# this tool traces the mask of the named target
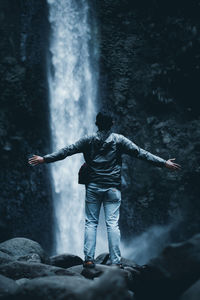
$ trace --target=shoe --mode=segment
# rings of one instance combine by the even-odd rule
[[[94,268],[95,267],[95,263],[92,261],[84,261],[83,263],[83,267],[86,268]]]

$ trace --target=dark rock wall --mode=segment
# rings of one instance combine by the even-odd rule
[[[50,184],[46,167],[32,168],[27,163],[28,156],[32,153],[43,154],[49,151],[49,134],[46,63],[48,40],[48,23],[46,1],[34,0],[2,0],[0,3],[0,31],[1,35],[0,46],[0,75],[1,79],[0,84],[1,97],[0,122],[0,154],[1,158],[0,181],[0,240],[4,240],[15,236],[23,236],[36,240],[44,246],[44,248],[50,250],[52,242],[52,210]]]
[[[141,232],[153,224],[167,224],[172,222],[177,224],[171,235],[176,239],[181,239],[199,230],[199,184],[200,180],[199,157],[200,146],[199,137],[200,130],[199,113],[200,43],[200,1],[159,1],[155,0],[139,1],[123,0],[125,1],[96,0],[100,35],[100,76],[99,83],[102,103],[102,107],[112,111],[116,119],[115,130],[125,135],[141,147],[166,159],[175,157],[178,163],[182,164],[182,171],[176,173],[163,169],[156,168],[144,162],[135,159],[125,158],[123,168],[123,201],[121,213],[121,221],[122,237],[132,236]]]
[[[128,237],[141,232],[154,224],[166,224],[170,222],[178,222],[173,233],[175,239],[180,239],[198,231],[199,225],[199,161],[200,141],[199,109],[200,37],[199,33],[200,27],[200,1],[183,2],[178,0],[164,2],[153,0],[146,1],[116,0],[95,0],[90,3],[98,19],[100,51],[99,100],[102,106],[112,111],[116,119],[115,130],[125,135],[143,148],[166,159],[176,157],[183,168],[180,173],[173,173],[165,169],[159,169],[140,161],[126,157],[123,166],[123,201],[121,213],[121,221],[122,237]],[[46,166],[32,168],[27,165],[27,156],[32,153],[45,154],[50,151],[50,140],[48,116],[48,103],[46,69],[48,34],[47,6],[46,1],[34,0],[1,0],[0,5],[0,77],[1,104],[0,115],[0,148],[1,154],[0,183],[0,241],[16,236],[28,237],[37,241],[50,252],[52,243],[52,228],[53,224],[50,183]]]

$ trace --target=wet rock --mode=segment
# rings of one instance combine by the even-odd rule
[[[40,256],[36,253],[32,253],[34,254],[24,255],[26,256],[21,256],[16,260],[20,261],[24,261],[32,263],[36,262],[34,263],[40,263],[42,262]]]
[[[40,262],[47,263],[49,262],[49,259],[40,245],[40,244],[32,240],[25,238],[14,238],[1,243],[0,244],[0,251],[10,256],[15,260]]]
[[[10,297],[14,295],[17,291],[18,290],[18,286],[15,281],[11,279],[4,276],[0,275],[0,299],[8,299],[8,297]]]
[[[135,268],[130,267],[126,267],[123,269],[119,269],[118,267],[114,266],[110,266],[98,264],[97,265],[96,263],[95,268],[83,268],[83,266],[81,265],[72,267],[67,269],[68,270],[81,275],[88,279],[89,279],[93,280],[101,277],[106,273],[110,271],[116,270],[121,272],[121,275],[125,280],[130,290],[132,290],[133,284],[133,279],[134,281],[137,274],[137,271],[133,269]]]
[[[199,279],[200,269],[200,234],[197,234],[190,239],[184,242],[180,243],[172,244],[165,248],[161,254],[157,257],[153,259],[148,263],[146,267],[141,268],[139,276],[137,276],[135,284],[134,290],[136,294],[136,299],[145,299],[150,296],[154,299],[176,299],[188,288],[196,281]]]
[[[200,280],[199,280],[193,284],[189,289],[185,291],[183,295],[181,296],[180,300],[199,300],[200,298]]]
[[[33,278],[46,276],[61,275],[77,276],[77,273],[67,270],[66,269],[48,265],[43,264],[39,263],[30,263],[15,261],[17,262],[13,262],[0,266],[0,274],[16,280],[22,278]]]
[[[69,271],[74,272],[83,276],[86,278],[91,279],[93,279],[100,276],[101,275],[106,271],[110,269],[109,268],[108,266],[101,265],[96,264],[95,267],[96,268],[83,268],[83,266],[82,265],[74,266],[70,268],[66,269]]]
[[[86,294],[81,292],[90,289],[91,282],[84,278],[79,277],[61,276],[49,276],[51,277],[36,278],[29,281],[20,286],[19,293],[18,291],[17,297],[21,300],[28,300],[26,299],[35,300],[51,300],[78,299],[76,300],[84,299],[85,295]]]
[[[128,259],[122,257],[121,260],[122,265],[125,267],[128,266],[126,267],[131,267],[135,268],[139,266],[135,263],[135,262]]]
[[[97,264],[110,265],[111,263],[109,253],[104,253],[100,254],[95,260],[96,265]],[[121,259],[121,263],[122,261],[123,266],[138,267],[138,265],[134,262],[128,259],[122,257]]]
[[[12,257],[8,254],[1,251],[0,252],[0,265],[3,264],[8,263],[15,260],[14,259],[13,257]]]
[[[99,300],[105,299],[108,300],[120,300],[133,299],[131,294],[128,290],[126,279],[124,278],[124,274],[123,270],[109,268],[98,280],[94,281],[93,285],[91,285],[90,289],[87,289],[85,293],[85,300],[94,300],[92,299]]]
[[[130,291],[135,292],[135,291],[138,287],[140,285],[141,279],[141,273],[142,267],[135,268],[131,267],[124,267],[124,269],[127,273],[126,276],[127,276],[126,278],[128,286]]]
[[[117,267],[106,266],[108,265],[95,264],[95,268],[83,268],[83,266],[81,265],[76,266],[66,269],[69,271],[74,272],[78,274],[80,274],[89,279],[92,279],[100,276],[105,273],[105,272]]]
[[[95,260],[95,263],[98,264],[106,264],[109,259],[109,253],[103,253],[99,255],[98,255]]]
[[[51,257],[50,258],[50,264],[54,266],[65,268],[69,268],[73,266],[80,265],[83,263],[83,260],[78,256],[70,254],[60,254],[62,255],[58,255]]]
[[[85,278],[89,279],[93,279],[101,276],[103,272],[104,271],[97,268],[99,267],[94,267],[96,268],[90,268],[92,269],[87,268],[83,268],[82,273],[81,271],[81,276],[82,274]]]
[[[25,278],[21,278],[15,281],[18,285],[22,285],[30,280],[31,279]]]
[[[39,278],[33,279],[27,282],[20,286],[17,296],[20,300],[30,299],[31,300],[35,299],[40,300],[55,300],[69,299],[80,300],[100,300],[104,299],[111,300],[120,300],[133,299],[132,296],[128,290],[126,282],[124,278],[121,273],[121,270],[113,270],[111,269],[104,274],[98,280],[94,281],[89,280],[84,278],[77,277],[63,276],[55,276]]]
[[[83,265],[76,265],[78,266],[74,266],[67,269],[68,271],[78,273],[76,274],[81,274],[81,273],[83,270]]]

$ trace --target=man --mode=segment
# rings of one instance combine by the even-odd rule
[[[107,229],[110,258],[112,265],[117,265],[121,267],[121,255],[119,246],[120,242],[120,233],[118,224],[119,216],[119,212],[121,201],[121,193],[120,189],[121,183],[121,173],[122,155],[127,154],[140,159],[145,160],[156,166],[162,167],[166,167],[172,170],[179,170],[181,166],[173,162],[176,159],[171,159],[165,160],[142,149],[122,135],[110,132],[113,122],[111,115],[99,112],[96,117],[96,123],[98,130],[96,134],[82,138],[74,144],[61,149],[59,151],[46,155],[43,157],[35,155],[28,160],[31,165],[35,165],[54,162],[60,160],[77,153],[83,153],[87,166],[89,181],[86,185],[85,218],[84,256],[85,255],[84,267],[94,267],[94,259],[96,243],[96,233],[101,205],[103,203],[105,218]]]

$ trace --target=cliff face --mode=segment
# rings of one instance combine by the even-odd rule
[[[115,130],[125,135],[141,147],[153,153],[166,159],[176,157],[176,161],[182,165],[182,171],[176,173],[153,167],[146,163],[125,157],[123,172],[123,201],[121,215],[121,229],[124,237],[136,234],[155,224],[177,223],[173,232],[175,239],[179,239],[198,231],[199,223],[198,213],[200,206],[198,199],[200,174],[199,165],[199,155],[200,145],[198,137],[200,132],[199,113],[199,100],[200,92],[198,80],[200,73],[200,37],[199,33],[200,25],[198,15],[200,11],[200,0],[185,4],[180,1],[169,1],[165,3],[157,1],[113,1],[106,0],[97,2],[97,6],[100,34],[100,86],[102,107],[112,111],[116,119],[116,125]]]
[[[52,241],[52,219],[51,192],[49,189],[49,180],[45,168],[37,168],[33,170],[27,163],[28,156],[32,153],[46,153],[49,146],[49,130],[47,96],[46,71],[46,48],[48,44],[48,30],[47,9],[45,1],[36,0],[32,1],[18,1],[5,0],[0,2],[0,30],[1,34],[0,47],[0,70],[1,81],[0,85],[1,95],[0,126],[1,162],[0,179],[1,183],[0,188],[0,204],[1,208],[0,213],[0,239],[4,240],[14,236],[26,236],[41,242],[46,249],[50,249],[50,245]]]
[[[175,157],[184,169],[178,173],[173,173],[164,169],[159,169],[140,161],[126,157],[123,166],[123,201],[121,213],[122,237],[128,237],[141,232],[153,224],[165,224],[177,222],[173,233],[175,239],[180,239],[198,231],[199,225],[199,181],[200,177],[199,160],[200,145],[199,140],[200,126],[199,121],[199,106],[198,101],[200,94],[198,79],[200,74],[200,38],[199,34],[200,26],[199,19],[200,1],[195,1],[185,4],[179,0],[166,2],[161,5],[159,1],[125,1],[96,0],[94,3],[99,25],[100,61],[99,97],[102,107],[112,111],[116,119],[115,130],[127,136],[141,147],[166,159]],[[27,163],[27,156],[32,153],[47,154],[50,148],[50,139],[48,118],[46,65],[48,38],[48,26],[46,1],[34,0],[1,0],[0,5],[0,70],[1,80],[0,84],[1,98],[0,123],[1,166],[0,173],[0,239],[4,240],[15,236],[22,236],[37,240],[46,249],[50,251],[52,243],[52,211],[50,181],[46,167],[32,169]]]

